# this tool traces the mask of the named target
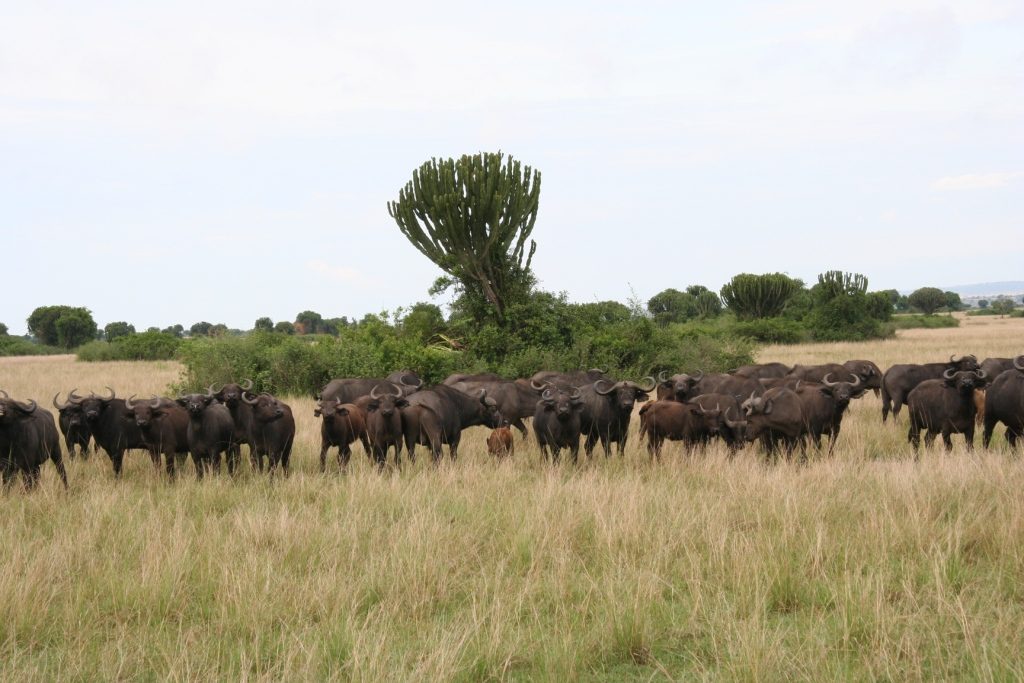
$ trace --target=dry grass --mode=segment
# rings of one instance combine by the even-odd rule
[[[907,679],[1024,679],[1024,467],[1000,445],[990,454],[927,452],[918,463],[909,459],[905,423],[882,426],[876,397],[856,404],[833,459],[766,468],[751,451],[730,462],[719,448],[689,460],[669,448],[661,464],[651,464],[634,442],[626,457],[553,467],[540,464],[536,449],[519,445],[514,460],[496,463],[486,457],[485,430],[469,432],[460,462],[435,469],[421,459],[401,472],[378,476],[358,451],[348,476],[317,474],[318,433],[310,399],[292,399],[298,424],[294,477],[270,481],[245,472],[237,479],[164,481],[141,453],[128,456],[123,482],[113,482],[105,455],[70,464],[71,491],[65,495],[49,467],[40,490],[28,496],[16,490],[0,497],[0,677],[7,679],[335,679],[380,680],[587,679]],[[975,351],[980,356],[1020,353],[1024,320],[970,319],[959,330],[909,330],[892,342],[768,348],[762,359],[807,362],[863,357],[887,365]],[[178,373],[174,364],[78,364],[67,358],[0,359],[0,385],[16,396],[49,400],[58,389],[115,387],[119,394],[160,392]]]

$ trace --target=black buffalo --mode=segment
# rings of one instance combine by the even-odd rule
[[[72,389],[68,395],[68,402],[58,402],[59,392],[53,396],[53,405],[58,411],[58,424],[64,437],[69,457],[74,458],[78,448],[83,459],[87,459],[90,452],[90,444],[92,437],[88,424],[84,419],[80,410],[70,399],[79,397],[75,393],[76,389]]]
[[[220,471],[221,454],[226,452],[229,472],[233,473],[237,462],[232,453],[234,423],[226,406],[216,401],[211,391],[205,394],[196,393],[179,396],[175,401],[187,411],[189,420],[187,434],[188,445],[196,468],[197,478],[202,479],[207,469]]]
[[[97,446],[105,451],[111,460],[115,476],[121,476],[125,450],[138,449],[148,450],[143,435],[133,420],[128,419],[124,400],[117,398],[113,389],[106,387],[110,393],[104,397],[92,393],[87,397],[70,398],[71,402],[77,406],[88,425]]]
[[[906,403],[910,392],[921,382],[934,379],[941,380],[947,371],[960,372],[971,372],[979,369],[976,357],[970,354],[957,358],[951,355],[949,362],[922,364],[895,364],[885,371],[881,382],[882,420],[885,422],[891,409],[893,417],[897,417],[902,406]]]
[[[578,461],[579,444],[581,436],[581,414],[583,407],[582,393],[580,389],[558,389],[548,384],[542,391],[540,399],[536,404],[533,416],[533,427],[542,456],[547,459],[550,454],[554,462],[558,461],[561,449],[567,448],[574,463]]]
[[[631,381],[612,382],[604,378],[577,388],[581,390],[583,406],[581,414],[581,430],[585,436],[584,449],[587,456],[591,456],[596,443],[600,441],[606,457],[611,456],[611,444],[616,442],[619,455],[623,456],[627,439],[630,420],[636,401],[646,401],[657,383],[653,377],[648,377],[651,386],[643,387]]]
[[[941,379],[929,379],[921,382],[908,394],[907,403],[910,419],[908,439],[916,452],[920,447],[920,432],[926,430],[925,445],[929,447],[940,432],[947,451],[952,449],[951,433],[963,433],[968,451],[972,450],[975,427],[975,411],[974,390],[984,386],[987,378],[981,371],[955,371],[947,368]]]
[[[189,418],[186,411],[173,400],[154,397],[144,401],[134,401],[134,395],[125,400],[124,419],[134,422],[142,435],[143,441],[155,464],[159,464],[159,456],[164,455],[166,471],[170,475],[174,476],[176,460],[185,458],[189,452],[188,435]]]
[[[782,363],[776,362],[770,362],[772,363],[746,365],[732,370],[729,374],[740,377],[744,377],[754,379],[767,379],[783,377],[791,371],[791,367]]]
[[[264,392],[255,397],[245,392],[241,399],[253,408],[253,421],[249,437],[254,449],[259,470],[263,471],[263,458],[268,457],[268,468],[272,473],[279,463],[284,473],[288,475],[290,464],[290,457],[295,435],[295,423],[291,408],[271,394]]]
[[[992,382],[985,393],[984,416],[983,445],[988,449],[994,428],[1000,422],[1006,425],[1006,439],[1011,448],[1016,448],[1018,440],[1024,435],[1024,355],[1011,359],[1011,369],[1003,371]]]
[[[805,433],[813,442],[816,447],[820,448],[822,434],[829,437],[828,455],[832,455],[840,432],[842,419],[852,399],[859,398],[868,390],[859,376],[848,372],[846,381],[832,381],[832,373],[827,373],[822,379],[821,383],[800,381],[793,389],[800,399],[805,423]]]
[[[659,400],[672,400],[683,402],[696,395],[696,386],[704,378],[704,373],[700,371],[694,375],[680,373],[669,376],[667,372],[663,371],[658,374],[656,397]]]
[[[492,428],[501,426],[502,417],[495,402],[484,389],[471,395],[445,385],[437,385],[406,396],[409,406],[403,409],[403,428],[406,446],[412,459],[417,444],[429,445],[435,462],[440,458],[441,444],[448,444],[450,457],[455,460],[462,431],[471,426],[482,425]],[[423,412],[419,407],[428,408],[431,414]],[[405,420],[405,414],[409,413],[409,420]]]
[[[708,423],[710,432],[720,437],[733,452],[743,447],[746,442],[746,422],[743,418],[743,413],[740,402],[734,396],[727,394],[705,394],[689,400],[689,403],[699,408],[698,412]]]
[[[339,400],[344,403],[353,403],[358,398],[368,395],[374,387],[379,387],[379,391],[390,391],[392,384],[401,386],[404,396],[417,392],[422,385],[422,380],[414,373],[406,371],[399,371],[390,374],[387,378],[345,378],[331,380],[321,391],[318,398]]]
[[[747,421],[747,437],[749,441],[760,440],[768,458],[773,459],[777,453],[780,445],[784,446],[787,456],[791,455],[805,433],[805,420],[800,399],[793,390],[783,387],[766,390],[762,395],[752,394],[741,404]]]
[[[521,432],[524,438],[527,434],[527,428],[523,420],[533,416],[538,399],[538,392],[543,390],[544,385],[532,384],[530,380],[521,379],[515,380],[508,380],[492,373],[484,373],[475,375],[453,375],[446,379],[444,384],[471,395],[479,393],[481,389],[486,390],[487,396],[494,400],[499,411],[504,419]]]
[[[989,357],[982,361],[979,367],[986,375],[994,381],[1002,373],[1008,370],[1014,369],[1014,358]]]
[[[5,391],[0,390],[0,441],[0,478],[5,486],[10,486],[17,471],[21,472],[26,489],[33,489],[38,482],[41,467],[48,459],[53,462],[66,490],[68,486],[66,471],[62,459],[59,434],[52,413],[38,407],[34,400],[23,403],[10,398]]]
[[[243,393],[252,390],[253,384],[252,379],[245,379],[240,383],[228,383],[215,392],[213,384],[208,390],[216,399],[227,407],[231,415],[234,425],[234,432],[231,449],[228,458],[239,459],[241,445],[249,445],[249,456],[253,469],[259,469],[260,464],[251,440],[254,419],[252,406],[242,400]]]
[[[393,392],[380,392],[376,387],[372,389],[370,395],[359,400],[356,405],[364,409],[366,414],[366,429],[369,446],[368,452],[380,470],[386,464],[389,448],[394,448],[396,466],[401,467],[400,455],[402,448],[404,422],[406,417],[404,411],[409,405],[401,387],[392,383]],[[440,450],[440,425],[436,417],[431,414],[421,419],[421,415],[410,415],[410,420],[416,419],[416,434],[422,428],[430,432]],[[410,450],[410,459],[414,461],[414,452]],[[421,412],[430,413],[429,409],[423,407]]]

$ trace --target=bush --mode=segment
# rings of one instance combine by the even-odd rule
[[[764,318],[759,320],[745,321],[737,321],[730,326],[730,331],[735,334],[748,339],[764,343],[781,344],[795,344],[807,341],[810,335],[805,327],[798,322],[781,318]]]
[[[911,314],[900,314],[892,317],[891,323],[895,329],[906,329],[923,328],[930,329],[959,327],[959,319],[952,316],[931,316]],[[967,315],[973,315],[972,312]]]
[[[11,336],[0,336],[0,357],[15,356],[44,355],[54,355],[67,353],[67,351],[58,347],[44,345],[36,343],[23,337]]]
[[[94,341],[84,345],[77,350],[77,360],[88,362],[120,360],[166,360],[174,358],[177,351],[184,342],[172,334],[148,331],[140,334],[118,337],[113,341]]]

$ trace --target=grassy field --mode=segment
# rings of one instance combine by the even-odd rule
[[[518,442],[516,458],[496,464],[485,455],[483,429],[468,433],[459,462],[433,469],[424,458],[400,472],[379,476],[357,449],[349,475],[316,472],[319,435],[311,399],[290,399],[298,424],[293,477],[271,481],[244,470],[237,479],[183,477],[169,484],[140,452],[128,456],[123,481],[114,482],[106,455],[69,463],[70,493],[63,492],[50,465],[39,491],[0,495],[0,676],[3,680],[101,679],[258,680],[648,680],[1023,679],[1024,666],[1024,468],[999,437],[993,453],[929,450],[915,463],[906,442],[906,420],[882,426],[879,399],[868,395],[852,408],[833,459],[765,467],[751,448],[731,462],[720,448],[689,460],[669,445],[661,464],[652,464],[633,440],[625,458],[543,466],[535,449]],[[808,363],[866,357],[880,364],[935,360],[962,353],[1004,356],[1023,352],[1024,319],[966,318],[958,329],[909,330],[886,342],[766,348],[760,359]],[[77,363],[66,357],[0,359],[0,386],[17,398],[35,397],[48,406],[54,391],[116,388],[119,394],[161,392],[179,373],[174,363]]]

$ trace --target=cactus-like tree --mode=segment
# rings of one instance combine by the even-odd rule
[[[510,290],[529,279],[529,267],[537,245],[529,238],[537,216],[540,188],[540,173],[499,152],[463,156],[458,159],[432,159],[413,172],[413,177],[399,193],[398,200],[388,203],[388,211],[402,232],[416,248],[452,277],[465,291],[479,293],[491,305],[499,322],[503,323]]]
[[[734,312],[739,319],[754,319],[779,316],[789,299],[802,288],[801,282],[782,273],[758,274],[743,273],[733,277],[731,281],[721,288],[721,297],[727,307]]]

